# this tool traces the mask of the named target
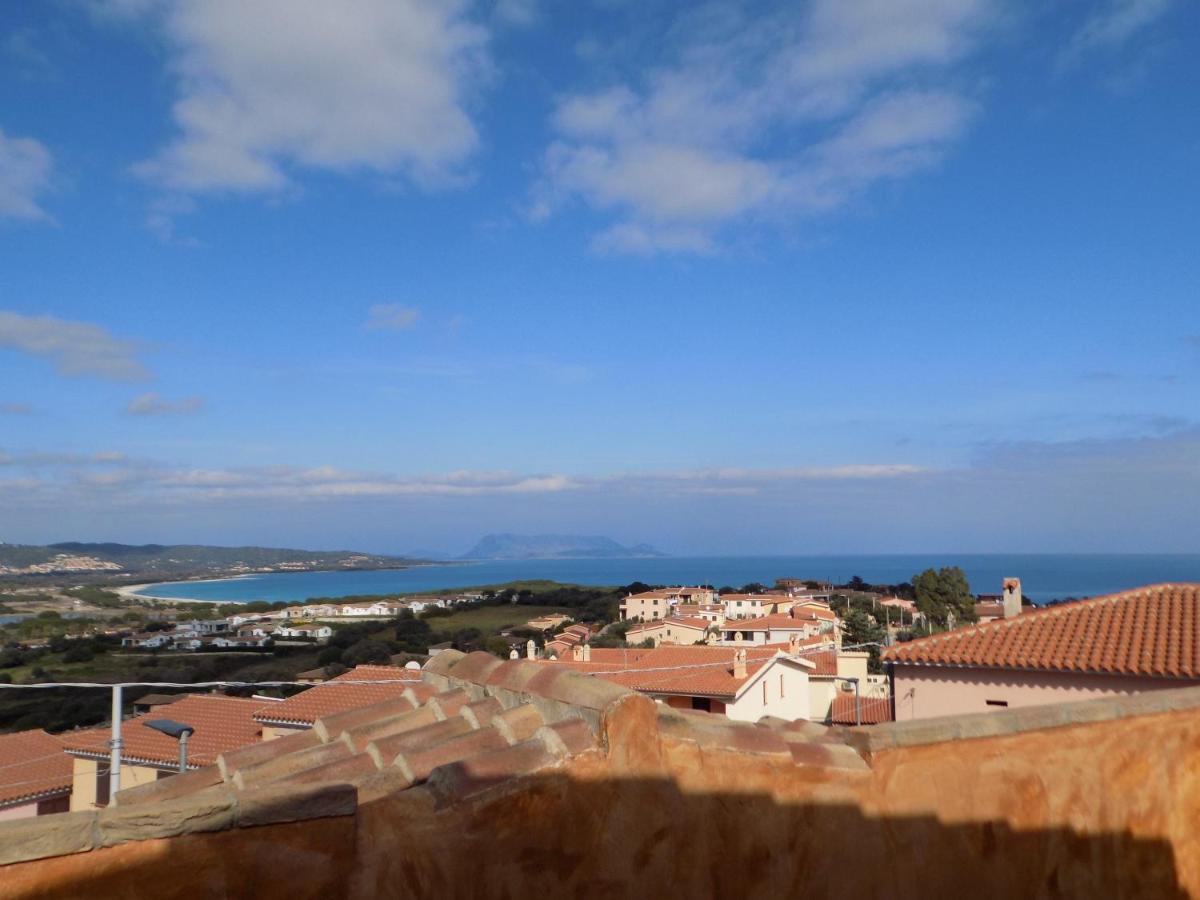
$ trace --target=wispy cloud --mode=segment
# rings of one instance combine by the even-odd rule
[[[1072,37],[1063,51],[1060,61],[1064,63],[1074,62],[1090,51],[1109,49],[1120,47],[1164,16],[1173,5],[1174,0],[1108,0],[1095,10]]]
[[[419,308],[397,304],[376,304],[369,308],[365,327],[371,330],[406,330],[415,326],[421,316]]]
[[[145,502],[254,500],[303,501],[400,497],[467,497],[552,494],[607,495],[617,492],[633,496],[738,495],[756,494],[789,483],[873,481],[907,478],[925,471],[916,466],[900,464],[805,467],[766,470],[723,468],[637,473],[571,475],[560,473],[536,473],[465,471],[412,476],[390,473],[355,471],[332,466],[304,468],[285,466],[201,469],[167,465],[110,454],[91,455],[38,453],[0,458],[7,465],[37,472],[51,465],[68,474],[55,482],[57,489],[88,492],[118,488],[131,497]]]
[[[954,66],[970,53],[997,15],[989,0],[872,0],[858,3],[820,0],[767,15],[710,6],[683,16],[663,39],[667,60],[643,78],[561,98],[553,120],[558,136],[547,149],[531,215],[543,219],[577,198],[616,220],[595,238],[596,249],[639,253],[712,251],[723,224],[827,212],[842,206],[881,180],[901,178],[934,165],[970,124],[976,104],[954,75]]]
[[[203,405],[202,398],[194,396],[172,401],[155,392],[148,392],[140,395],[131,400],[124,410],[128,414],[138,416],[184,415],[196,413],[202,409]]]
[[[30,316],[0,310],[0,348],[5,347],[52,361],[60,374],[68,376],[89,376],[119,381],[139,381],[149,377],[149,373],[138,358],[138,346],[132,341],[117,338],[101,326],[85,322],[61,319],[50,316]]]
[[[37,140],[26,137],[9,137],[0,128],[0,218],[13,218],[34,221],[40,220],[49,221],[50,217],[40,204],[40,197],[49,189],[53,171],[53,159],[49,150]]]
[[[31,406],[25,403],[11,402],[0,403],[0,414],[11,415],[31,415],[33,411]]]
[[[487,72],[486,32],[470,20],[474,7],[466,0],[361,0],[352,4],[331,4],[322,0],[195,0],[178,4],[133,4],[135,12],[155,11],[168,40],[179,93],[172,113],[180,134],[166,147],[136,167],[137,173],[174,192],[195,193],[213,191],[257,192],[278,190],[290,184],[290,167],[342,172],[357,170],[404,176],[424,186],[455,182],[479,141],[466,107],[467,97]]]

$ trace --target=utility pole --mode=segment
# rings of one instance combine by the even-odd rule
[[[122,739],[121,735],[122,713],[122,685],[114,684],[112,690],[111,718],[110,761],[110,786],[109,791],[110,801],[121,790],[121,761]]]

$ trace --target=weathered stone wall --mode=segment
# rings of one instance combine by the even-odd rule
[[[555,768],[462,800],[452,773],[406,791],[359,797],[354,815],[332,806],[326,818],[269,825],[244,802],[228,812],[214,794],[212,816],[230,816],[233,827],[205,833],[210,824],[181,818],[177,836],[121,843],[140,807],[114,811],[90,833],[93,850],[0,868],[0,897],[283,897],[657,897],[1144,897],[1200,896],[1200,691],[1190,690],[1072,705],[855,729],[849,746],[836,740],[843,732],[806,723],[741,726],[717,717],[661,710],[645,697],[630,694],[606,706],[599,721],[608,752],[591,751]],[[287,798],[280,798],[266,821],[287,821]],[[41,820],[81,821],[78,814]]]

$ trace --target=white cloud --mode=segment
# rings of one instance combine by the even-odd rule
[[[1063,54],[1063,62],[1070,62],[1089,51],[1120,46],[1163,16],[1172,5],[1173,0],[1110,0],[1092,14],[1070,40]]]
[[[117,338],[100,326],[91,323],[61,319],[50,316],[29,316],[0,310],[0,347],[6,347],[52,361],[60,374],[70,376],[91,376],[120,381],[137,381],[146,379],[149,374],[137,357],[138,347],[134,342]]]
[[[366,327],[372,330],[406,330],[415,326],[420,316],[419,309],[399,304],[375,304],[369,308]]]
[[[107,453],[85,455],[42,452],[0,457],[0,463],[40,477],[38,491],[74,493],[80,501],[99,492],[121,491],[122,501],[141,502],[312,501],[430,497],[455,498],[573,494],[581,498],[620,495],[670,497],[769,494],[788,485],[900,480],[923,474],[925,470],[908,464],[871,464],[762,470],[735,468],[583,475],[458,470],[442,474],[412,475],[349,470],[331,466],[304,468],[281,466],[234,469],[201,469],[173,466]]]
[[[538,0],[496,0],[494,8],[494,16],[501,22],[508,25],[518,27],[527,27],[535,23],[538,17]]]
[[[191,0],[163,7],[162,23],[173,52],[172,66],[181,92],[172,112],[181,134],[158,154],[136,166],[136,171],[158,184],[179,192],[276,190],[288,184],[290,167],[402,174],[426,186],[457,179],[479,140],[466,108],[470,86],[486,71],[485,32],[467,19],[472,7],[466,0],[357,0],[334,4],[319,0]]]
[[[722,224],[775,219],[822,212],[840,207],[881,180],[905,176],[936,163],[950,144],[964,133],[974,108],[954,66],[967,57],[997,15],[990,0],[818,0],[764,17],[730,7],[707,7],[682,16],[663,37],[665,61],[642,78],[561,98],[552,121],[558,134],[547,149],[531,212],[543,219],[574,198],[617,219],[593,241],[597,250],[641,253],[712,251]]]
[[[125,410],[126,414],[141,416],[153,416],[187,414],[198,412],[203,407],[203,400],[199,397],[187,397],[176,401],[172,401],[155,392],[148,392],[140,395],[131,400]]]
[[[9,137],[0,129],[0,218],[6,217],[29,220],[46,220],[50,218],[39,204],[38,197],[48,189],[53,170],[53,159],[48,149],[41,143],[31,138]]]

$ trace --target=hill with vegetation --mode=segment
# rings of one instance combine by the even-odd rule
[[[270,548],[254,546],[226,547],[199,545],[179,545],[64,542],[44,546],[0,544],[0,577],[30,577],[74,574],[85,575],[92,581],[97,576],[120,576],[127,580],[129,576],[152,579],[268,571],[297,571],[399,568],[421,560],[344,550],[328,551]]]

